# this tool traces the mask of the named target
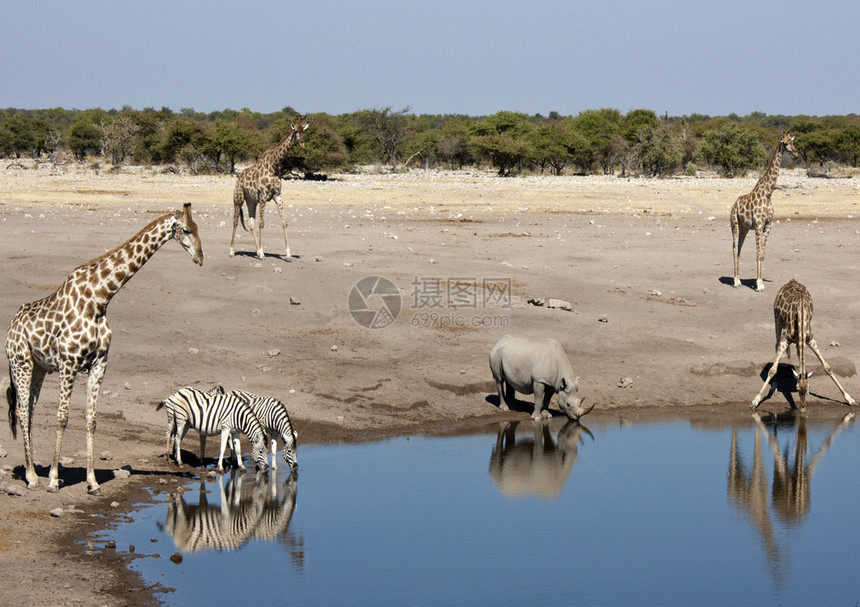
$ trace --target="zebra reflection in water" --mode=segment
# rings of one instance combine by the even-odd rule
[[[579,421],[569,420],[558,432],[557,441],[553,440],[548,419],[528,423],[533,429],[533,436],[528,438],[517,438],[516,431],[519,422],[505,422],[501,424],[491,458],[489,468],[490,477],[502,493],[516,497],[534,494],[550,499],[556,498],[563,488],[578,457],[578,446],[582,441],[582,432],[594,437]]]
[[[281,495],[274,479],[270,481],[268,473],[257,472],[256,477],[233,470],[225,488],[223,475],[218,476],[217,484],[220,495],[220,504],[210,504],[208,500],[209,491],[204,480],[200,480],[198,503],[194,505],[188,504],[183,494],[176,493],[169,496],[164,527],[178,549],[186,553],[208,550],[236,550],[250,540],[273,540],[288,534],[288,527],[296,502],[296,476],[291,473],[284,483]],[[290,538],[283,541],[291,550],[291,556],[300,568],[302,551],[292,548],[303,544]]]
[[[787,556],[777,541],[772,512],[778,521],[790,527],[798,526],[811,509],[811,481],[815,471],[836,436],[853,421],[855,414],[850,411],[839,421],[812,456],[808,458],[809,440],[806,424],[806,416],[791,412],[783,415],[767,416],[763,419],[758,413],[752,413],[755,426],[752,467],[748,468],[744,463],[738,443],[738,428],[733,428],[732,433],[727,492],[731,503],[739,510],[744,512],[758,531],[768,555],[769,565],[773,576],[780,582],[784,573]],[[779,428],[794,429],[795,441],[792,459],[787,444],[784,452],[780,451],[778,439]],[[765,469],[761,435],[766,439],[774,460],[772,484]]]

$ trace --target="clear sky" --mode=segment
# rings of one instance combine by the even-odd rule
[[[85,109],[90,108],[191,108],[204,112],[245,107],[266,113],[290,106],[301,112],[341,114],[367,108],[410,107],[413,113],[487,115],[502,110],[573,115],[590,108],[650,109],[662,115],[751,113],[820,115],[860,113],[860,0],[529,0],[429,0],[293,1],[225,0],[20,0],[0,3],[0,107]]]

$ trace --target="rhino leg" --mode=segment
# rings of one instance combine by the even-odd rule
[[[500,410],[505,411],[509,411],[509,404],[508,406],[507,401],[503,384],[503,380],[497,378],[496,382],[497,390],[499,398],[499,406]],[[508,384],[508,390],[510,393],[510,387]]]
[[[552,397],[552,392],[545,390],[545,385],[536,381],[533,383],[534,403],[534,410],[531,417],[535,420],[541,420],[544,411],[548,412],[548,400]]]

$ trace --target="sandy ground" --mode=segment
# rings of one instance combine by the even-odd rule
[[[500,413],[486,358],[491,347],[504,334],[557,337],[570,357],[586,401],[598,404],[592,416],[701,413],[749,419],[747,405],[761,385],[761,369],[773,358],[773,300],[779,287],[793,277],[806,284],[814,298],[816,338],[850,393],[860,396],[854,363],[860,342],[860,303],[857,298],[860,179],[808,179],[803,171],[783,171],[773,199],[778,219],[767,248],[764,294],[754,292],[754,243],[749,239],[742,257],[743,288],[733,289],[728,211],[737,196],[751,190],[756,177],[657,180],[584,177],[498,179],[490,173],[411,172],[403,175],[344,174],[326,182],[283,182],[293,259],[285,260],[278,216],[270,204],[264,235],[267,259],[255,259],[251,234],[240,229],[236,257],[228,257],[234,178],[161,175],[143,167],[106,175],[76,166],[19,169],[0,165],[0,318],[11,319],[19,305],[49,295],[74,267],[124,242],[155,217],[191,201],[204,248],[205,264],[197,268],[176,242],[165,245],[114,299],[107,313],[114,336],[98,409],[97,472],[103,496],[85,494],[84,377],[77,381],[62,455],[73,459],[60,473],[64,486],[58,494],[23,489],[23,449],[4,422],[0,427],[0,603],[22,605],[151,605],[153,592],[124,567],[133,556],[100,543],[82,542],[145,499],[144,485],[174,489],[197,470],[187,465],[180,469],[163,457],[165,421],[154,405],[182,385],[234,387],[277,396],[286,402],[303,442],[363,440],[403,433],[450,431],[504,419],[528,419],[530,397],[522,397],[522,412]],[[46,478],[55,432],[57,377],[47,377],[34,420],[37,471]],[[820,370],[811,381],[810,416],[841,416],[846,410],[835,387]],[[400,290],[399,312],[390,297],[349,298],[367,286],[366,277],[384,277]],[[760,410],[780,412],[790,407],[792,382],[786,378]],[[365,310],[397,313],[393,322],[375,316],[381,328],[362,327],[361,300]],[[571,310],[532,305],[529,299],[568,301]],[[129,478],[114,478],[114,469],[132,470]],[[8,493],[10,485],[22,488],[22,496]]]

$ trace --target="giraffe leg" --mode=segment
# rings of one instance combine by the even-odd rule
[[[251,232],[253,237],[258,258],[263,259],[264,257],[262,246],[262,216],[264,211],[264,207],[263,203],[258,206],[256,202],[248,201],[248,227]],[[259,233],[257,222],[258,210],[260,218]]]
[[[740,287],[739,270],[740,253],[748,230],[747,226],[742,225],[738,218],[737,213],[733,212],[731,216],[731,224],[733,239],[733,260],[734,264],[733,287]]]
[[[834,382],[839,389],[847,403],[851,406],[856,406],[857,402],[848,394],[834,375],[830,366],[824,359],[820,352],[820,351],[814,338],[810,338],[808,344],[822,364],[825,372]]]
[[[290,249],[288,241],[287,228],[287,220],[283,208],[282,201],[280,195],[277,195],[274,199],[281,221],[283,229],[285,246],[286,255],[287,259],[291,257]]]
[[[62,444],[64,432],[68,422],[68,407],[71,394],[75,379],[75,373],[71,366],[65,366],[60,368],[59,375],[60,382],[59,393],[59,403],[57,415],[57,428],[55,448],[52,463],[49,474],[49,482],[47,490],[50,492],[57,492],[59,489],[58,468],[59,456]]]
[[[242,206],[244,199],[240,198],[237,204],[236,198],[236,194],[234,194],[234,204],[233,223],[229,254],[232,258],[235,255],[234,244],[235,237],[239,221],[242,214]]]
[[[763,397],[765,392],[778,369],[778,365],[779,361],[785,352],[788,346],[787,340],[781,340],[777,349],[776,356],[761,389],[750,405],[750,408],[754,410],[757,408]]]
[[[106,368],[107,363],[106,358],[103,358],[92,366],[89,375],[87,384],[88,392],[88,399],[86,420],[87,440],[87,477],[88,493],[92,495],[100,495],[101,491],[95,477],[94,468],[94,436],[96,428],[96,415],[97,403],[100,389]]]
[[[763,263],[765,256],[766,243],[771,224],[768,224],[761,229],[757,224],[756,229],[756,254],[757,272],[756,291],[761,293],[764,289],[763,280]]]
[[[18,423],[23,435],[25,466],[25,476],[29,489],[38,489],[40,485],[34,466],[32,443],[32,420],[34,408],[39,396],[45,372],[41,367],[34,367],[32,363],[16,365],[11,376],[17,393],[16,412]],[[25,401],[24,394],[28,395]]]

